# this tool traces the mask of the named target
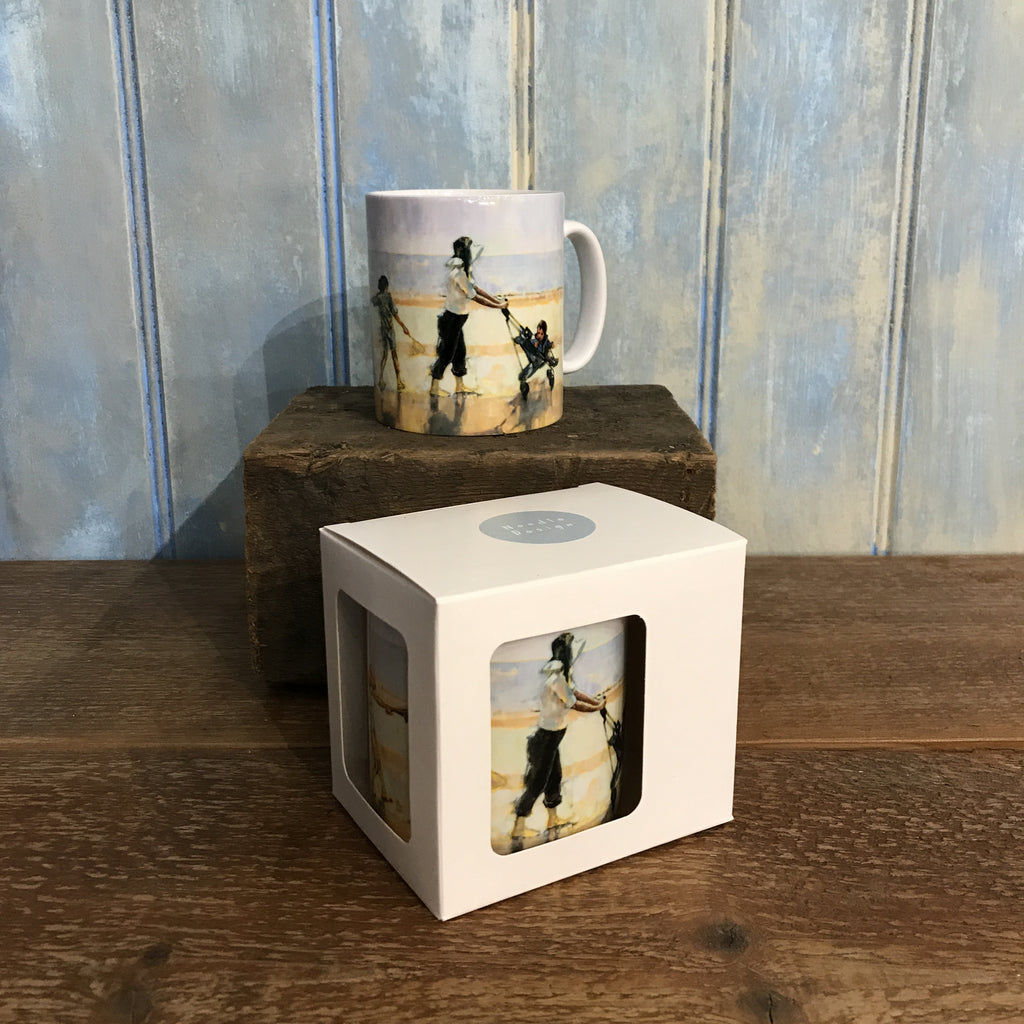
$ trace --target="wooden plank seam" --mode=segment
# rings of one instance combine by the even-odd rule
[[[141,365],[141,378],[155,548],[158,556],[175,558],[175,534],[168,435],[163,383],[159,319],[156,291],[141,99],[134,28],[133,0],[111,0],[111,20],[127,209],[130,229],[129,248],[136,314],[136,325]]]
[[[535,138],[535,18],[533,0],[512,0],[510,15],[511,30],[510,95],[512,106],[511,171],[512,187],[516,189],[534,189],[536,182]]]
[[[709,9],[709,43],[708,78],[706,90],[706,122],[707,138],[704,177],[704,208],[702,213],[701,240],[702,250],[698,346],[697,421],[708,442],[714,447],[717,433],[717,399],[721,340],[729,138],[729,120],[731,101],[731,66],[733,51],[734,0],[714,0]]]
[[[881,372],[872,554],[892,554],[897,495],[899,487],[910,313],[914,249],[920,193],[920,181],[935,0],[914,0],[908,21],[905,51],[903,113],[898,151],[897,186],[891,246],[887,331]]]
[[[315,63],[319,168],[322,228],[328,312],[325,351],[326,381],[331,384],[350,383],[350,362],[345,314],[343,260],[344,246],[341,207],[340,169],[341,163],[338,124],[338,84],[335,38],[335,0],[313,0],[313,54]]]

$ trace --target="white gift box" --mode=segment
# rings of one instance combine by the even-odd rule
[[[664,502],[606,484],[587,486],[322,528],[321,537],[334,795],[437,918],[446,919],[732,819],[732,809],[745,540],[722,526]],[[492,843],[492,658],[503,644],[619,618],[631,623],[622,797],[617,818],[508,854]],[[407,689],[407,839],[394,832],[374,806],[369,729],[367,655],[367,617],[381,619],[404,640]]]

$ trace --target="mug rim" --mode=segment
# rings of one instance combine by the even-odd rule
[[[439,198],[470,199],[499,198],[535,196],[560,196],[565,194],[555,190],[513,189],[464,189],[426,188],[418,189],[377,190],[366,192],[366,198]]]

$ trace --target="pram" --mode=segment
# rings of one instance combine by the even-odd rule
[[[520,323],[506,307],[502,310],[521,367],[518,377],[521,395],[525,400],[529,393],[529,379],[540,369],[546,366],[549,388],[554,389],[554,377],[553,368],[558,365],[558,359],[551,354],[552,342],[546,337],[539,341],[531,330]],[[518,350],[522,350],[527,360],[526,366],[520,361]]]

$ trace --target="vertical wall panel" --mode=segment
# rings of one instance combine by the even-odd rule
[[[570,2],[537,4],[535,93],[536,187],[564,190],[568,217],[588,223],[602,242],[609,276],[608,313],[603,341],[591,365],[570,378],[569,383],[664,383],[683,406],[694,414],[699,352],[702,247],[701,228],[705,196],[706,90],[709,10],[706,0],[660,0],[637,7],[619,3]]]
[[[117,77],[107,5],[71,0],[60,5],[4,3],[0,17],[0,557],[147,557],[154,552],[154,527],[141,387],[140,358],[124,188]]]
[[[363,195],[374,188],[524,186],[565,190],[568,213],[596,229],[609,262],[609,313],[603,346],[575,383],[665,382],[710,435],[720,456],[718,518],[750,537],[752,552],[870,551],[873,541],[896,552],[1024,549],[1024,199],[1024,143],[1017,122],[1024,95],[1024,0],[995,5],[893,0],[653,0],[642,6],[575,0],[308,0],[288,4],[241,0],[106,0],[102,3],[0,0],[0,558],[238,555],[242,545],[241,450],[294,393],[315,382],[370,382]]]
[[[1024,152],[1020,120],[1024,98],[1024,3],[968,4],[939,0],[936,6],[920,191],[919,225],[910,315],[904,424],[894,543],[897,552],[992,551],[1024,549]]]
[[[364,384],[372,382],[364,198],[367,191],[382,189],[440,187],[510,187],[513,131],[510,92],[513,61],[510,0],[417,0],[411,4],[390,0],[347,0],[338,6],[338,66],[341,79],[339,98],[343,208],[345,302],[352,383]]]
[[[315,383],[327,383],[331,365],[329,303],[321,206],[321,146],[317,90],[320,84],[312,3],[265,4],[254,0],[150,0],[136,5],[136,33],[154,247],[153,257],[167,415],[177,556],[241,554],[243,531],[240,452],[292,395]]]
[[[719,455],[719,519],[749,537],[752,550],[790,553],[871,550],[880,384],[890,301],[890,271],[907,13],[906,5],[881,1],[840,5],[827,0],[742,0],[735,25],[721,362],[714,441]]]

